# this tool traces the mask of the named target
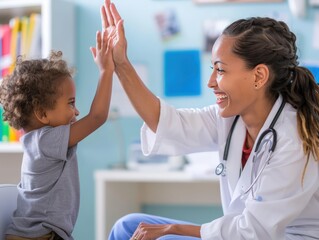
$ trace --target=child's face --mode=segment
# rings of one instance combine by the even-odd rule
[[[72,78],[70,77],[66,77],[58,88],[60,92],[58,99],[56,100],[56,104],[54,108],[54,109],[45,111],[48,119],[49,119],[49,123],[48,125],[55,127],[55,126],[66,125],[72,123],[76,121],[76,116],[80,115],[75,105],[75,85]]]

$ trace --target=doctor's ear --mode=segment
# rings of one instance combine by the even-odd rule
[[[265,85],[268,82],[269,78],[269,69],[267,65],[263,64],[258,64],[254,69],[254,73],[255,77],[254,84],[255,89],[259,89]]]

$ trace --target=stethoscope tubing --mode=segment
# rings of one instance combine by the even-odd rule
[[[254,169],[258,156],[261,151],[264,144],[271,141],[271,145],[268,151],[267,155],[266,160],[262,166],[262,168],[258,172],[254,178],[252,172],[251,176],[252,177],[250,186],[243,192],[243,195],[247,194],[249,191],[253,190],[253,186],[255,185],[257,181],[260,177],[265,168],[269,163],[271,155],[274,151],[276,147],[277,143],[277,133],[274,126],[278,119],[285,105],[285,100],[283,100],[268,129],[261,133],[257,141],[254,153],[253,162],[253,170],[255,173]],[[239,117],[239,115],[237,115],[234,120],[231,127],[228,135],[226,141],[223,157],[223,161],[216,166],[215,172],[217,175],[226,176],[226,165],[228,157],[230,146],[232,136]],[[268,134],[272,134],[272,139],[264,139]]]
[[[270,150],[267,155],[266,160],[263,165],[261,169],[260,169],[258,173],[254,178],[253,175],[251,181],[252,181],[248,188],[242,193],[243,195],[247,194],[250,190],[253,190],[253,186],[255,185],[257,181],[260,177],[265,168],[269,163],[270,157],[272,153],[272,151]]]

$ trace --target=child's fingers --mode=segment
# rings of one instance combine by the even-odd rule
[[[90,50],[94,59],[96,58],[96,48],[94,47],[90,47]]]
[[[99,49],[97,50],[101,49],[101,32],[99,31],[97,31],[96,36],[96,49]]]
[[[107,49],[108,39],[109,41],[108,35],[106,30],[103,31],[102,40],[102,48],[101,46],[102,50],[106,50]]]
[[[113,43],[112,45],[113,39],[111,38],[109,38],[107,42],[107,52],[111,51],[113,48]]]

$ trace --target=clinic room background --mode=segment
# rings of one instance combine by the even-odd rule
[[[147,77],[146,83],[154,93],[176,107],[201,107],[215,102],[214,94],[205,86],[211,72],[210,53],[205,50],[208,44],[205,37],[209,34],[205,30],[205,26],[209,26],[214,29],[214,21],[222,23],[252,16],[269,16],[285,20],[297,35],[300,60],[312,64],[319,64],[319,54],[318,43],[315,47],[315,27],[319,30],[318,17],[319,9],[308,6],[304,17],[297,17],[292,14],[286,0],[274,3],[230,3],[198,4],[191,0],[114,0],[124,20],[124,24],[128,42],[128,55],[132,62],[138,66],[143,66],[141,74]],[[94,205],[94,182],[93,173],[97,169],[119,164],[123,161],[120,151],[128,151],[130,144],[139,138],[139,132],[142,122],[137,116],[132,116],[128,108],[119,119],[107,123],[100,129],[79,144],[78,152],[81,183],[81,201],[80,214],[75,231],[75,240],[93,239],[94,231],[95,212]],[[78,96],[77,103],[82,113],[88,111],[90,101],[86,101],[95,92],[95,84],[90,84],[98,75],[88,47],[94,43],[95,33],[100,26],[99,8],[102,1],[73,0],[77,5],[77,32],[76,43],[77,91]],[[175,57],[169,58],[174,52],[177,59],[186,59],[190,56],[199,58],[200,63],[180,61],[181,67],[185,69],[190,68],[200,68],[200,88],[196,82],[189,82],[193,88],[179,91],[172,89],[173,85],[168,87],[165,78],[165,72],[169,70],[168,62]],[[199,217],[193,221],[209,221],[212,217],[221,215],[221,209],[215,206],[200,207],[192,206],[166,206],[151,205],[145,206],[144,210],[150,213],[189,219],[193,216]],[[161,27],[159,20],[160,16],[172,19],[171,31],[165,32]],[[116,130],[118,122],[124,134],[124,149],[118,146],[121,141]],[[176,82],[176,86],[183,87]],[[317,42],[319,42],[317,31]]]
[[[319,0],[306,0],[306,7],[304,12],[293,14],[287,0],[257,0],[253,2],[205,0],[210,3],[200,3],[204,0],[113,0],[117,7],[123,19],[128,43],[128,56],[147,85],[155,94],[176,107],[201,107],[215,103],[215,98],[211,90],[206,87],[211,71],[211,45],[216,37],[227,24],[237,19],[253,16],[267,16],[285,21],[297,36],[299,52],[299,59],[301,64],[311,67],[318,82],[319,56]],[[91,135],[78,144],[78,156],[81,191],[80,211],[73,235],[75,239],[82,240],[95,239],[95,189],[94,172],[101,169],[118,168],[125,166],[132,152],[132,143],[136,143],[140,137],[140,128],[143,123],[130,105],[116,79],[114,79],[111,119]],[[100,17],[100,7],[104,0],[66,0],[73,3],[75,7],[75,58],[77,97],[76,102],[81,117],[89,111],[91,101],[95,93],[98,70],[93,61],[89,47],[95,44],[96,31],[101,28]],[[214,216],[219,217],[222,213],[221,207],[213,204],[207,206],[185,205],[167,205],[149,204],[142,207],[142,210],[148,213],[187,220],[200,223],[210,221]],[[60,18],[64,17],[67,22],[69,16],[55,16]],[[316,2],[316,6],[309,5],[311,1]],[[129,195],[124,197],[130,199]]]

